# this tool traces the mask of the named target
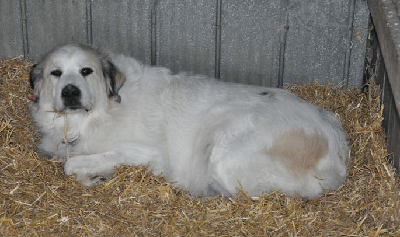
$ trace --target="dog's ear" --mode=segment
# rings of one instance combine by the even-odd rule
[[[113,98],[111,97],[117,98],[117,102],[120,98],[118,94],[118,92],[123,85],[126,79],[125,75],[123,75],[115,65],[109,60],[104,60],[102,63],[103,70],[103,74],[106,81],[107,91],[109,98]]]
[[[34,97],[33,98],[33,102],[38,102],[40,90],[43,83],[43,67],[41,63],[40,64],[36,64],[32,66],[30,73],[30,85],[33,90]]]

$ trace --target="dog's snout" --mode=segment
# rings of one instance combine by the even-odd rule
[[[81,103],[80,101],[81,95],[81,91],[77,86],[70,84],[68,84],[62,89],[61,94],[62,99],[63,97],[65,107],[72,109],[77,109],[81,107]]]

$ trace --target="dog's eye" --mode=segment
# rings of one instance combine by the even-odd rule
[[[84,75],[84,77],[89,75],[94,72],[93,71],[91,68],[85,68],[81,69],[81,72],[80,72],[83,77]]]
[[[57,69],[57,70],[50,71],[52,72],[50,74],[56,77],[60,77],[62,75],[62,71]]]

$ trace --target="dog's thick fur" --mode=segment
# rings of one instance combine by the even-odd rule
[[[34,98],[30,105],[31,114],[42,137],[38,148],[42,154],[57,157],[65,163],[65,174],[77,173],[76,179],[87,185],[99,183],[99,177],[110,177],[115,166],[123,164],[136,165],[149,164],[156,174],[162,172],[168,180],[188,189],[192,194],[208,196],[217,194],[234,195],[240,184],[249,195],[256,196],[274,190],[281,190],[291,195],[312,198],[322,195],[325,191],[337,189],[346,179],[349,151],[345,134],[338,119],[332,114],[316,107],[284,90],[222,82],[201,76],[173,75],[165,68],[144,66],[133,58],[120,55],[105,55],[87,46],[79,45],[66,45],[50,52],[43,61],[33,67],[31,73],[31,84],[34,89]]]

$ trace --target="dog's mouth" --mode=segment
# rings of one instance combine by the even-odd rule
[[[82,105],[80,104],[72,105],[68,105],[65,103],[64,102],[65,106],[64,111],[73,111],[82,110],[84,109]]]
[[[68,113],[72,113],[85,112],[89,112],[90,110],[90,109],[82,107],[83,106],[67,106],[69,107],[65,107],[62,111]]]
[[[71,113],[69,114],[83,112],[88,112],[91,110],[81,108],[77,109],[72,108],[68,108],[64,110],[66,113]]]
[[[72,101],[70,100],[65,99],[63,100],[64,108],[61,110],[70,113],[78,112],[83,111],[84,111],[88,112],[89,110],[88,108],[84,107],[80,101],[81,100],[74,100]]]
[[[71,106],[66,108],[69,110],[78,110],[83,108],[80,106]]]

